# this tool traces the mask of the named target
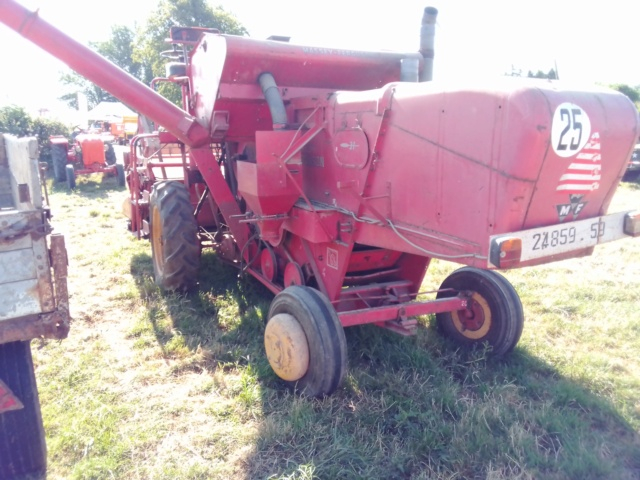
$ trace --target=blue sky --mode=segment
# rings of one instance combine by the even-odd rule
[[[264,38],[272,34],[290,35],[296,43],[352,48],[365,48],[410,51],[417,50],[422,9],[429,4],[439,9],[434,79],[446,81],[459,78],[495,77],[511,70],[511,65],[524,70],[548,70],[556,65],[563,80],[585,83],[626,83],[640,86],[639,46],[640,42],[640,1],[610,0],[606,3],[571,0],[510,1],[506,0],[454,0],[375,2],[361,0],[309,2],[294,0],[214,0],[211,4],[220,4],[237,15],[253,37]],[[57,80],[66,67],[1,25],[0,40],[3,45],[4,65],[15,65],[14,75],[4,75],[0,104],[14,103],[31,109],[53,106],[61,91]],[[111,0],[107,2],[88,2],[84,0],[19,0],[30,9],[40,8],[41,16],[80,42],[107,39],[113,23],[134,26],[136,19],[141,24],[158,0]]]

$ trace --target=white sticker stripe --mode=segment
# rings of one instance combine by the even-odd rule
[[[560,179],[561,182],[567,180],[576,180],[591,181],[600,180],[602,176],[598,175],[576,174],[564,174]]]
[[[568,169],[571,170],[587,170],[591,171],[595,168],[599,168],[601,166],[598,164],[589,164],[573,163],[569,165]]]
[[[595,187],[591,184],[565,184],[563,185],[559,185],[556,190],[559,191],[567,190],[584,191],[589,191],[589,192],[595,189],[597,189],[597,187]]]
[[[577,159],[581,160],[600,161],[601,159],[601,154],[599,153],[591,153],[585,152],[583,151],[576,156]]]

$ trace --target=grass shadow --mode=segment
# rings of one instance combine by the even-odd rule
[[[148,321],[165,356],[177,358],[187,352],[184,361],[176,361],[176,371],[227,372],[239,378],[237,387],[224,392],[225,409],[211,407],[211,423],[229,422],[231,408],[239,431],[256,427],[251,447],[243,457],[235,478],[554,478],[640,478],[640,438],[630,418],[640,421],[632,406],[615,405],[606,388],[596,388],[585,378],[563,375],[556,366],[520,347],[506,360],[493,359],[487,350],[462,351],[436,334],[432,319],[412,338],[402,338],[370,325],[346,329],[350,367],[343,387],[331,397],[319,400],[299,398],[286,390],[270,368],[263,352],[263,324],[272,295],[255,280],[239,277],[236,270],[219,262],[214,254],[203,254],[199,292],[189,295],[161,294],[153,282],[151,259],[147,254],[135,256],[130,265],[140,296],[149,306]]]
[[[260,284],[247,276],[240,278],[236,269],[218,260],[215,254],[206,251],[202,257],[198,291],[187,294],[161,292],[154,282],[151,258],[148,254],[140,254],[133,257],[131,263],[131,271],[141,297],[149,305],[149,320],[153,326],[154,334],[165,356],[171,354],[177,333],[181,339],[180,344],[192,352],[204,350],[208,353],[190,361],[188,368],[198,370],[214,370],[219,367],[246,364],[247,358],[256,358],[261,351],[262,345],[263,320],[267,315],[271,294]],[[265,359],[258,371],[271,373]]]

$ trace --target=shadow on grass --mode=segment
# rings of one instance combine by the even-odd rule
[[[558,368],[519,347],[507,360],[494,360],[485,349],[463,352],[436,334],[432,321],[413,338],[402,338],[370,325],[346,329],[349,352],[349,371],[343,387],[331,397],[321,400],[299,398],[287,391],[271,371],[263,352],[263,324],[272,296],[256,281],[238,278],[237,271],[218,262],[214,254],[204,254],[199,292],[188,296],[160,295],[152,281],[152,265],[148,255],[135,256],[130,267],[143,299],[160,299],[160,304],[150,301],[150,319],[155,337],[166,356],[171,354],[177,331],[190,351],[206,348],[213,354],[196,358],[186,368],[212,372],[219,368],[240,373],[246,378],[243,389],[229,395],[241,418],[257,419],[257,433],[235,477],[254,478],[550,478],[640,478],[640,440],[628,417],[637,421],[637,410],[612,404],[608,387],[594,387],[590,378],[570,378],[559,373]],[[169,317],[171,328],[161,322],[163,308]],[[211,423],[228,421],[212,412]],[[222,446],[232,454],[243,445]],[[247,428],[240,422],[237,429]]]

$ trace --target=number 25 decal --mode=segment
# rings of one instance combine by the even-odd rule
[[[566,102],[559,105],[556,109],[553,118],[551,139],[553,148],[556,154],[561,157],[570,157],[576,155],[585,145],[590,136],[591,130],[591,126],[589,117],[583,109],[577,105]]]

